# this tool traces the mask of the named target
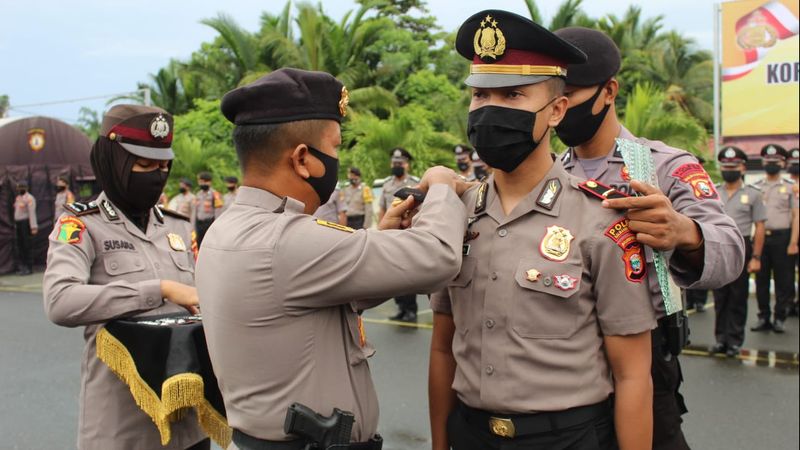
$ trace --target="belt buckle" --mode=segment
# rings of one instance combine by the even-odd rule
[[[767,236],[771,236],[772,234],[772,230],[765,230],[765,235]]]
[[[498,436],[509,438],[513,438],[515,435],[515,427],[513,421],[510,419],[505,418],[491,417],[489,421],[490,431],[494,434]]]

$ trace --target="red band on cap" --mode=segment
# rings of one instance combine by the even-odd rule
[[[562,60],[548,55],[531,51],[514,49],[507,49],[501,58],[497,61],[493,61],[487,64],[491,64],[495,62],[506,65],[528,65],[557,66],[566,69],[568,64]],[[473,58],[473,64],[477,65],[486,64],[477,54]]]
[[[143,142],[150,142],[158,144],[171,144],[173,136],[172,130],[164,139],[157,139],[152,136],[148,130],[147,130],[119,125],[115,125],[109,132],[109,134],[114,133],[125,138],[132,139]]]

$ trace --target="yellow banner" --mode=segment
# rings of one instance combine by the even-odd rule
[[[722,42],[722,136],[746,136],[792,134],[800,133],[800,88],[800,63],[798,37],[800,6],[796,0],[745,0],[722,3]]]

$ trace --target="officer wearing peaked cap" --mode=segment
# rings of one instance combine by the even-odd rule
[[[789,154],[787,172],[794,183],[792,187],[795,203],[800,203],[800,149],[794,148],[788,151]],[[799,300],[800,296],[800,280],[799,278],[796,286],[795,299],[789,310],[788,316],[798,316],[798,312],[800,312],[800,304]],[[800,271],[800,252],[795,257],[797,269]]]
[[[553,159],[549,144],[550,129],[559,123],[569,102],[563,95],[563,80],[568,64],[585,61],[585,54],[530,20],[504,11],[488,10],[468,18],[458,31],[456,45],[458,52],[473,63],[465,83],[473,89],[468,122],[468,139],[484,162],[495,169],[492,175],[462,196],[469,218],[463,246],[463,261],[458,276],[431,298],[434,320],[429,373],[433,449],[477,450],[515,448],[613,449],[646,449],[651,442],[650,333],[656,322],[646,283],[644,253],[622,213],[602,208],[601,199],[620,195],[609,188],[570,176]],[[616,391],[616,431],[610,397]]]
[[[168,177],[174,155],[171,149],[173,117],[162,109],[137,105],[116,105],[105,114],[99,135],[89,154],[93,170],[103,191],[93,203],[69,203],[49,238],[49,249],[43,283],[44,309],[49,319],[58,325],[70,327],[84,326],[85,347],[81,365],[80,411],[77,448],[81,450],[128,449],[132,450],[171,449],[209,449],[211,444],[199,427],[197,415],[191,410],[171,425],[171,439],[163,447],[159,432],[152,419],[138,407],[129,387],[96,356],[95,334],[113,319],[181,313],[196,313],[198,302],[194,284],[194,255],[192,251],[192,232],[188,217],[155,206]]]
[[[775,144],[768,144],[761,149],[762,162],[767,176],[755,184],[761,189],[767,212],[766,223],[766,235],[764,248],[761,258],[761,269],[756,276],[756,294],[759,308],[758,321],[750,330],[758,332],[772,330],[777,333],[785,332],[784,322],[795,298],[794,271],[794,259],[798,253],[798,203],[793,191],[793,183],[781,177],[781,170],[785,167],[788,154],[784,148]],[[771,309],[770,299],[771,295],[770,281],[774,276],[775,302],[774,315]]]
[[[336,408],[353,413],[355,420],[349,445],[337,448],[380,449],[381,441],[377,436],[378,404],[367,360],[375,351],[366,336],[359,312],[396,295],[437,290],[453,277],[461,260],[461,243],[467,217],[458,196],[466,188],[453,171],[442,167],[429,169],[420,183],[428,195],[415,218],[414,231],[356,230],[310,216],[329,197],[337,185],[340,123],[347,111],[348,91],[331,74],[284,68],[225,94],[221,104],[222,113],[234,124],[233,139],[244,177],[234,204],[210,227],[198,259],[198,292],[203,303],[204,325],[211,360],[222,392],[229,424],[234,428],[233,441],[239,449],[304,449],[316,444],[283,431],[288,407],[296,401],[327,417]],[[387,211],[382,227],[398,228],[404,213],[414,206],[412,199]]]
[[[473,151],[471,148],[463,144],[457,144],[454,148],[455,159],[458,173],[468,181],[475,181],[476,177],[472,163],[471,155]]]
[[[730,357],[738,356],[744,337],[747,314],[747,304],[750,274],[760,271],[760,259],[764,244],[764,223],[766,219],[766,210],[761,197],[761,192],[757,187],[743,182],[747,159],[745,152],[736,147],[730,146],[722,149],[718,156],[721,172],[724,182],[716,187],[726,212],[736,223],[745,239],[747,265],[743,269],[739,277],[731,283],[713,291],[715,310],[715,330],[716,344],[710,349],[710,353],[724,353]]]
[[[653,333],[653,358],[654,416],[654,449],[686,450],[688,446],[680,429],[681,416],[686,410],[679,388],[682,377],[677,355],[684,344],[688,331],[682,307],[679,289],[715,289],[733,281],[739,276],[744,265],[744,241],[733,220],[726,215],[710,177],[695,157],[686,151],[631,134],[618,120],[615,103],[620,84],[615,76],[620,69],[622,58],[615,42],[601,31],[580,27],[568,27],[554,33],[584,51],[589,59],[583,64],[569,64],[566,80],[569,109],[556,129],[559,139],[569,147],[560,160],[565,170],[576,176],[591,178],[629,195],[637,191],[643,196],[612,200],[607,205],[622,211],[633,208],[628,214],[635,231],[647,245],[648,279],[652,301],[658,312],[660,326]]]

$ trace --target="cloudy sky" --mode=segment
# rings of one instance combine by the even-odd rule
[[[75,123],[82,105],[102,112],[106,100],[86,100],[46,106],[36,104],[63,100],[88,98],[130,91],[173,58],[185,59],[204,41],[212,41],[216,32],[198,22],[202,19],[213,17],[220,11],[229,14],[250,32],[258,29],[260,15],[264,10],[278,14],[285,4],[284,0],[50,0],[0,0],[2,23],[0,27],[0,94],[9,95],[12,107],[9,116],[44,115]],[[696,39],[699,46],[712,49],[712,0],[653,0],[645,2],[629,0],[584,0],[584,9],[593,17],[611,13],[621,15],[632,4],[641,4],[645,18],[663,14],[666,28],[678,30]],[[444,29],[455,30],[465,18],[490,4],[492,8],[503,9],[527,15],[523,0],[494,0],[490,2],[471,0],[428,0],[429,9]],[[337,19],[356,6],[353,0],[326,0],[322,2],[325,12]],[[547,20],[555,11],[561,0],[539,0],[540,9]]]

